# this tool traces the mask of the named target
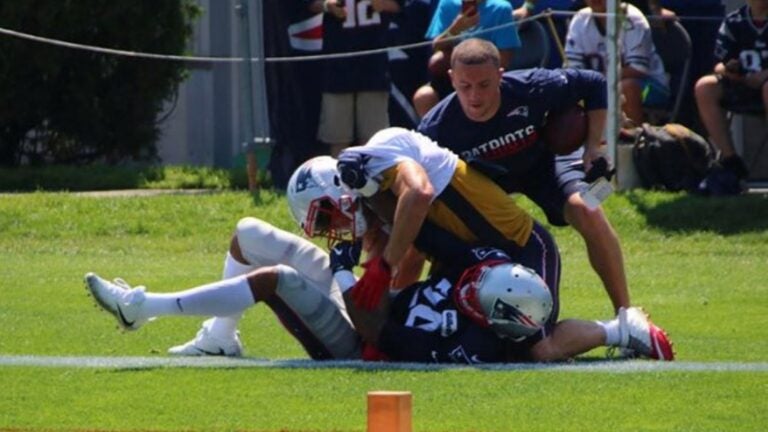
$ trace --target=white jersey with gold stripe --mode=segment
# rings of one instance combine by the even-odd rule
[[[416,162],[424,169],[435,191],[435,196],[439,195],[451,181],[458,163],[458,156],[450,150],[441,147],[429,138],[415,131],[397,127],[389,127],[378,132],[363,146],[350,147],[342,151],[339,159],[344,159],[344,155],[357,153],[365,156],[366,161],[365,168],[367,177],[382,181],[384,171],[394,167],[403,162],[409,160]]]

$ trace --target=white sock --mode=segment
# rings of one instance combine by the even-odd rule
[[[619,318],[614,318],[613,320],[605,322],[606,321],[594,321],[602,327],[605,333],[605,346],[618,346],[620,342]]]
[[[142,308],[142,314],[146,317],[152,317],[166,315],[181,315],[228,316],[242,313],[246,309],[255,303],[247,278],[245,275],[212,283],[187,290],[173,293],[147,293]]]
[[[244,311],[228,316],[217,316],[210,320],[208,329],[214,336],[225,337],[230,336],[236,332],[239,322],[243,315]]]
[[[215,336],[219,336],[223,337],[232,335],[236,330],[243,315],[243,311],[229,316],[218,316],[213,318],[210,322],[208,329]],[[246,274],[255,268],[255,266],[239,262],[232,256],[230,252],[227,252],[223,266],[222,279],[228,279]]]
[[[256,267],[249,264],[242,263],[238,261],[228,252],[227,252],[223,266],[222,279],[228,279],[245,274],[249,272]]]

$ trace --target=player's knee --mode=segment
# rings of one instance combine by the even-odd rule
[[[259,248],[269,247],[266,241],[274,228],[266,222],[253,217],[244,217],[238,222],[233,240],[230,246],[230,252],[235,259],[244,263],[248,263],[246,256]],[[231,250],[236,247],[237,256]]]
[[[583,235],[594,235],[606,229],[608,224],[601,207],[590,209],[581,198],[572,197],[568,202],[566,209],[567,222]]]
[[[264,230],[260,227],[264,222],[253,217],[244,217],[238,221],[236,228],[236,233],[235,233],[239,240],[258,240]]]

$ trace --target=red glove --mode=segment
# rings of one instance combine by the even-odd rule
[[[368,261],[361,266],[366,269],[363,275],[352,288],[351,296],[358,308],[369,310],[373,310],[378,304],[381,299],[382,294],[388,289],[391,281],[391,269],[388,263],[380,255]]]

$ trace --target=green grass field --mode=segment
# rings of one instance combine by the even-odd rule
[[[726,199],[708,199],[656,192],[630,192],[610,198],[605,208],[622,240],[633,303],[644,306],[671,335],[682,363],[712,368],[593,370],[561,368],[521,370],[485,370],[477,368],[402,370],[355,368],[107,368],[0,366],[0,430],[138,430],[365,431],[367,390],[410,390],[413,394],[414,431],[656,431],[763,431],[768,423],[768,270],[768,198],[757,195]],[[211,195],[101,198],[62,193],[0,195],[0,360],[17,356],[134,356],[164,358],[166,349],[193,336],[203,318],[162,318],[133,333],[120,333],[110,316],[94,308],[81,283],[84,272],[90,271],[144,285],[157,292],[183,289],[217,279],[234,225],[241,216],[253,215],[295,232],[283,196],[264,191],[255,198],[246,193],[225,192]],[[603,320],[612,314],[609,300],[588,264],[581,239],[571,229],[553,228],[564,260],[560,316]],[[298,344],[287,335],[265,306],[259,305],[247,312],[240,331],[249,357],[296,360],[306,357]],[[598,349],[577,360],[577,366],[592,363],[605,354]],[[759,366],[750,370],[712,370],[722,364]],[[523,200],[537,217],[542,215]]]

